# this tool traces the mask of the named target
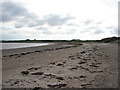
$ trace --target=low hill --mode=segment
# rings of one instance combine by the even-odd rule
[[[109,43],[120,43],[120,37],[108,37],[110,38],[105,38],[101,40],[100,41],[100,42]]]

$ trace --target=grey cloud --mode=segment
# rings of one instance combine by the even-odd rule
[[[58,27],[58,29],[62,29],[62,27]]]
[[[17,28],[21,28],[25,26],[29,26],[27,24],[31,23],[30,22],[34,23],[32,22],[39,24],[39,22],[37,22],[38,18],[38,16],[33,13],[28,12],[27,9],[24,8],[21,4],[14,2],[3,2],[2,5],[2,13],[1,17],[2,15],[2,20],[0,20],[1,21],[5,23],[6,22],[16,21],[15,27]]]
[[[54,34],[50,31],[46,30],[41,33],[48,35]]]
[[[113,29],[114,27],[112,25],[111,27],[107,27],[106,29]]]
[[[45,21],[43,20],[35,20],[27,25],[29,26],[27,27],[32,27],[37,26],[44,25]]]
[[[98,34],[100,34],[104,32],[101,30],[97,30],[93,33]]]
[[[114,33],[117,34],[118,34],[118,28],[114,28]]]
[[[47,28],[43,27],[39,27],[35,29],[39,30],[47,30]]]
[[[116,26],[109,26],[111,27],[107,27],[106,29],[110,29],[112,34],[119,34],[118,29]]]
[[[5,22],[9,22],[14,21],[16,22],[15,27],[15,28],[30,27],[40,26],[46,24],[50,25],[51,26],[55,26],[62,25],[69,20],[73,19],[74,18],[69,16],[63,17],[59,16],[61,15],[57,15],[51,14],[46,16],[42,19],[39,19],[39,17],[33,13],[28,12],[27,9],[24,8],[21,4],[14,2],[3,2],[2,5],[2,20],[0,20],[1,21],[5,23]]]
[[[119,33],[118,28],[112,28],[111,31],[112,34],[119,34],[120,32]]]
[[[0,26],[0,30],[11,30],[11,28],[10,27],[6,27],[2,26],[1,28]]]
[[[26,26],[31,27],[40,26],[46,24],[48,24],[50,26],[61,26],[62,25],[69,20],[73,18],[71,17],[69,17],[65,16],[67,17],[62,17],[58,15],[48,15],[46,16],[42,19],[37,19],[37,16],[36,18],[34,17],[35,18],[29,21],[27,21],[27,23],[28,25]],[[23,23],[23,22],[22,21],[22,23]],[[26,23],[25,22],[25,24],[26,24]]]
[[[62,17],[58,15],[56,15],[50,14],[52,15],[45,16],[45,21],[48,25],[53,26],[62,25],[69,20],[73,19],[73,17],[65,16],[67,17]]]
[[[21,28],[25,25],[20,24],[15,24],[15,28]]]
[[[76,25],[72,23],[70,23],[66,25],[70,26],[74,26]]]
[[[19,3],[14,3],[16,2],[12,3],[14,2],[3,2],[2,5],[2,22],[7,22],[15,20],[19,18],[28,14],[27,10],[20,5]]]
[[[86,19],[85,24],[89,24],[93,22],[93,20],[87,20]]]

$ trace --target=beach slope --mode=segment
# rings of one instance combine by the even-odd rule
[[[21,87],[28,88],[32,88],[36,87],[45,88],[117,88],[118,86],[118,45],[116,44],[95,43],[81,43],[83,44],[75,43],[59,43],[61,44],[47,45],[49,46],[34,47],[19,49],[3,50],[2,64],[3,76],[3,88],[23,88]]]

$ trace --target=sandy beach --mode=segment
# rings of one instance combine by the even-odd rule
[[[117,44],[101,43],[81,43],[83,44],[75,43],[60,43],[58,44],[36,47],[23,48],[19,49],[3,50],[2,61],[2,76],[3,85],[2,83],[3,88],[33,88],[37,87],[42,88],[117,88],[118,86],[118,46]]]

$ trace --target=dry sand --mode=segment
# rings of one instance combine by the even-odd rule
[[[117,44],[107,44],[101,43],[103,44],[95,43],[83,43],[83,45],[73,44],[69,44],[63,43],[65,44],[58,44],[45,46],[37,47],[33,47],[21,49],[3,50],[2,66],[3,74],[3,88],[23,88],[21,87],[30,88],[38,87],[41,88],[117,88],[118,86],[118,48]]]

